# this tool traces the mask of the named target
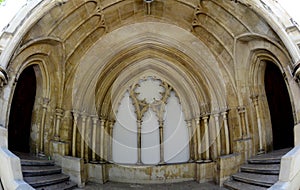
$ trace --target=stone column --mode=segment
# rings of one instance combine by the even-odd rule
[[[192,137],[193,147],[194,157],[193,157],[195,162],[196,161],[197,161],[199,157],[198,156],[198,145],[197,138],[197,134],[198,128],[197,130],[196,120],[194,119],[193,118],[191,122],[192,126]]]
[[[112,157],[112,153],[113,137],[113,129],[115,122],[114,120],[110,122],[109,131],[109,148],[108,161],[112,163],[113,161]]]
[[[138,165],[142,164],[141,157],[141,120],[138,119],[137,122],[137,142],[138,156],[137,163]]]
[[[202,156],[201,141],[201,131],[200,118],[198,117],[196,118],[195,119],[196,128],[197,144],[197,148],[198,146],[197,153],[198,157],[197,162],[201,162],[203,161],[202,158],[201,154]]]
[[[61,120],[63,116],[64,110],[59,108],[56,108],[55,113],[56,117],[55,128],[54,140],[57,141],[61,140],[60,139],[60,128]]]
[[[50,100],[47,98],[43,98],[42,111],[42,115],[40,127],[40,154],[44,154],[44,130],[45,122],[46,114],[48,106],[48,104]]]
[[[259,137],[259,153],[264,153],[263,142],[262,133],[262,129],[261,118],[259,108],[258,96],[253,96],[251,97],[253,102],[256,114],[257,120],[258,133]]]
[[[81,132],[81,158],[84,159],[85,152],[84,147],[85,149],[85,132],[86,122],[87,116],[85,115],[80,116],[82,117]]]
[[[159,138],[160,142],[160,162],[158,163],[163,164],[165,163],[164,158],[164,140],[163,136],[164,138],[164,133],[163,128],[164,122],[165,121],[161,120],[159,122],[159,132],[160,140]]]
[[[214,116],[215,126],[215,134],[217,149],[217,156],[218,158],[221,154],[221,132],[219,118],[220,114],[218,113],[217,113],[212,116]]]
[[[246,110],[245,107],[239,107],[238,110],[239,115],[241,124],[242,132],[242,138],[247,138],[248,134],[247,135],[246,123],[245,118],[246,120],[245,115]]]
[[[98,116],[93,116],[92,119],[93,124],[92,125],[93,128],[92,129],[93,133],[92,131],[93,134],[92,135],[92,162],[96,162],[96,142],[97,134],[97,130]]]
[[[208,115],[206,115],[202,117],[204,124],[204,137],[205,145],[204,149],[205,153],[204,156],[204,160],[205,162],[209,162],[211,161],[210,158],[209,143],[209,134],[208,119],[209,119]]]
[[[74,111],[73,112],[73,125],[72,140],[72,156],[75,157],[76,157],[76,144],[77,130],[77,126],[78,118],[79,114]]]
[[[186,121],[189,134],[189,143],[190,155],[189,162],[192,162],[194,160],[193,149],[193,137],[192,124],[190,120],[188,120]]]
[[[223,118],[224,125],[225,139],[225,153],[226,155],[230,154],[230,137],[228,125],[227,112],[227,111],[223,112],[221,114]]]
[[[89,159],[89,155],[90,147],[89,145],[93,145],[91,144],[92,142],[92,138],[91,133],[92,127],[92,123],[90,123],[91,119],[91,117],[89,114],[87,117],[85,131],[85,143],[84,147],[85,145],[84,151],[85,149],[85,159],[88,163]]]
[[[105,142],[104,138],[105,128],[106,119],[100,118],[100,161],[101,163],[105,163],[104,154],[105,143],[103,142]]]

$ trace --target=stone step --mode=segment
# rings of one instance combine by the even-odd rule
[[[75,188],[76,186],[77,188],[77,184],[73,182],[69,181],[65,181],[65,182],[55,184],[47,186],[42,186],[35,189],[38,190],[70,190]]]
[[[36,159],[37,160],[31,159],[21,159],[21,165],[24,166],[54,166],[54,161],[52,160],[48,160],[38,159],[40,160]]]
[[[24,179],[27,183],[33,187],[38,187],[51,185],[67,181],[69,180],[69,176],[68,176],[64,174],[55,174],[51,175],[41,176],[28,177],[24,177]]]
[[[283,149],[274,151],[264,154],[258,155],[249,159],[248,162],[248,163],[253,164],[280,164],[281,158],[283,156],[292,148],[285,148],[287,149]]]
[[[22,166],[22,172],[24,177],[37,176],[41,176],[55,174],[60,174],[61,172],[61,167],[55,166]]]
[[[275,183],[278,181],[278,175],[273,175],[257,174],[241,172],[240,173],[234,174],[232,177],[234,180],[250,184],[255,185],[263,186],[266,187],[270,187]]]
[[[244,183],[237,181],[228,181],[224,183],[224,187],[225,187],[232,190],[267,190],[267,188],[265,187],[258,186],[245,183]]]
[[[278,175],[280,170],[280,164],[250,164],[246,164],[241,166],[241,171],[244,172],[254,173],[265,174],[271,174]]]

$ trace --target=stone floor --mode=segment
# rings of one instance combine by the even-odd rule
[[[102,185],[101,184],[89,183],[83,188],[77,188],[74,190],[83,190],[81,189],[88,190],[128,190],[126,189],[135,190],[140,190],[138,189],[147,190],[197,190],[228,190],[225,188],[223,188],[216,185],[213,182],[203,183],[200,184],[194,181],[188,181],[190,182],[185,182],[166,184],[146,184],[148,185],[140,184],[130,184],[124,183],[108,182]]]

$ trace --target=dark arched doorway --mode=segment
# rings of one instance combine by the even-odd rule
[[[277,66],[271,62],[267,62],[266,66],[265,75],[265,88],[269,107],[270,111],[272,127],[273,135],[273,149],[275,150],[284,148],[293,147],[294,138],[293,131],[294,124],[293,115],[289,94],[283,77],[281,72]]]
[[[8,128],[8,146],[11,151],[26,152],[26,153],[30,152],[30,145],[29,147],[30,139],[30,135],[32,114],[36,93],[36,78],[34,69],[33,65],[25,69],[21,74],[18,79],[14,93],[10,111],[9,123]]]

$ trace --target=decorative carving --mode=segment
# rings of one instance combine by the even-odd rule
[[[165,82],[155,78],[156,77],[147,77],[146,79],[142,79],[137,83],[131,86],[129,93],[135,107],[138,121],[139,120],[143,120],[142,119],[144,115],[148,110],[150,107],[156,113],[159,120],[163,120],[163,116],[165,111],[165,106],[172,90],[171,86]],[[144,92],[149,85],[159,90],[156,92],[150,92],[146,94]]]
[[[5,85],[6,85],[8,81],[8,77],[6,72],[1,66],[0,69],[0,92],[4,86]]]

